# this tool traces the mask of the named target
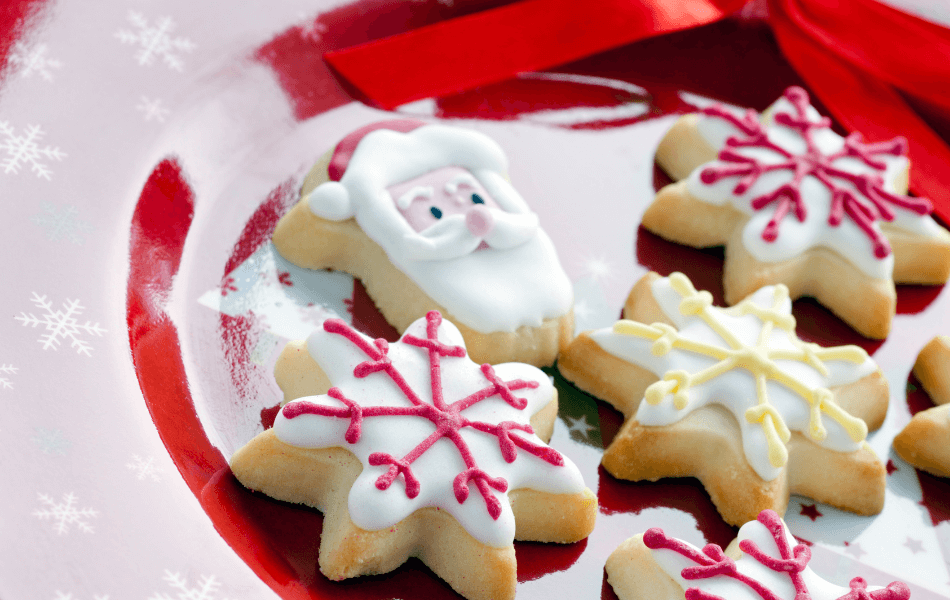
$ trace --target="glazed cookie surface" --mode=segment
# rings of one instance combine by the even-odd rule
[[[861,577],[853,577],[846,588],[831,583],[817,576],[809,566],[811,551],[807,545],[797,543],[779,516],[774,511],[766,510],[740,528],[738,537],[725,552],[718,545],[710,544],[701,549],[681,540],[667,536],[661,529],[655,528],[629,539],[610,555],[606,564],[608,580],[620,600],[681,600],[685,597],[694,600],[708,600],[727,598],[731,600],[791,600],[808,598],[812,600],[906,600],[910,598],[910,588],[902,582],[892,582],[883,588],[871,586]]]
[[[571,461],[547,445],[557,413],[556,391],[546,374],[526,364],[477,365],[468,358],[460,332],[435,311],[410,326],[399,341],[392,344],[368,338],[340,320],[330,319],[304,342],[287,346],[274,371],[286,398],[272,428],[258,435],[232,457],[231,469],[243,485],[278,499],[309,505],[326,513],[319,554],[320,570],[331,580],[389,572],[415,555],[464,597],[474,599],[513,598],[517,578],[513,540],[570,543],[585,538],[593,528],[598,502]]]
[[[865,352],[856,346],[824,348],[798,340],[787,289],[782,285],[765,287],[732,308],[713,307],[711,294],[695,290],[689,280],[678,272],[665,279],[651,272],[633,287],[621,320],[612,327],[581,333],[557,361],[561,373],[579,388],[613,405],[626,416],[623,426],[605,452],[602,465],[615,477],[636,481],[690,476],[699,478],[725,521],[738,526],[768,508],[784,514],[790,494],[796,493],[861,514],[876,514],[884,507],[885,467],[865,442],[866,432],[882,424],[889,397],[886,379]]]
[[[900,457],[915,467],[939,476],[950,477],[950,336],[937,336],[922,349],[912,370],[923,388],[937,406],[922,411],[914,415],[910,423],[894,438],[893,447]]]
[[[661,143],[655,160],[678,182],[662,188],[642,219],[644,227],[663,238],[695,247],[725,246],[724,285],[727,303],[733,304],[765,285],[785,283],[793,299],[811,295],[865,337],[886,338],[896,309],[895,283],[942,284],[950,277],[950,234],[930,217],[931,204],[925,199],[906,196],[909,166],[904,138],[878,143],[864,143],[858,133],[843,138],[832,131],[830,119],[819,116],[802,88],[792,87],[762,115],[717,105],[679,119]]]
[[[552,365],[558,352],[573,336],[573,289],[558,260],[554,245],[540,226],[539,219],[506,178],[507,160],[501,148],[484,134],[460,128],[411,120],[372,123],[346,136],[313,167],[302,186],[300,201],[278,224],[272,240],[280,253],[293,263],[309,269],[339,269],[360,278],[385,319],[400,332],[431,310],[438,310],[461,330],[470,353],[477,362],[524,362],[538,366]]]

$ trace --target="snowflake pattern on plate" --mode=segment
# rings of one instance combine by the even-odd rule
[[[18,372],[19,368],[11,364],[2,364],[0,367],[0,389],[12,389],[14,384],[6,377],[14,375]]]
[[[47,238],[52,241],[67,239],[74,244],[81,245],[85,242],[82,234],[91,231],[91,224],[77,218],[78,211],[74,206],[68,205],[59,208],[52,204],[43,202],[41,213],[36,214],[30,219],[33,223],[46,230]]]
[[[410,326],[399,342],[390,346],[384,339],[370,340],[339,319],[331,319],[307,341],[309,351],[336,385],[325,394],[287,402],[278,415],[274,428],[278,438],[291,445],[317,448],[341,445],[355,454],[365,466],[350,493],[350,515],[356,525],[372,532],[392,525],[423,506],[436,506],[448,511],[478,540],[498,547],[510,543],[514,535],[514,519],[506,492],[529,483],[534,490],[573,494],[584,490],[583,481],[575,466],[535,436],[528,418],[552,400],[552,384],[544,373],[525,364],[477,365],[468,358],[459,331],[434,311]],[[470,501],[471,487],[481,499]]]
[[[54,600],[81,600],[81,598],[77,596],[74,596],[71,592],[65,593],[57,590]],[[99,594],[93,596],[93,600],[109,600],[109,595],[97,595]]]
[[[65,456],[70,448],[72,444],[64,435],[62,431],[58,429],[48,429],[40,427],[36,427],[33,434],[30,439],[43,454]]]
[[[69,341],[71,347],[76,349],[77,353],[90,356],[93,348],[90,343],[80,338],[82,334],[100,336],[107,331],[98,324],[87,321],[81,324],[76,318],[84,309],[78,300],[67,300],[63,302],[62,310],[56,310],[45,295],[41,296],[34,291],[31,301],[40,309],[44,311],[40,316],[22,312],[15,319],[25,326],[35,328],[41,324],[47,333],[41,336],[37,341],[42,344],[44,350],[57,349],[65,341]]]
[[[115,37],[122,43],[139,47],[134,57],[140,66],[151,65],[157,57],[161,59],[169,68],[178,71],[182,71],[184,64],[179,53],[190,53],[196,47],[191,40],[181,37],[172,37],[172,33],[175,27],[174,22],[170,17],[160,17],[154,25],[150,25],[147,19],[140,13],[131,10],[127,18],[136,31],[122,30],[116,32]]]
[[[98,516],[98,511],[91,508],[76,508],[77,497],[72,492],[64,494],[62,502],[57,503],[51,496],[44,494],[39,494],[39,501],[45,507],[33,511],[32,515],[38,519],[52,521],[54,531],[61,535],[68,533],[73,526],[85,533],[93,533],[93,527],[89,524],[88,519]]]
[[[5,174],[17,174],[24,165],[29,166],[36,176],[47,180],[51,179],[52,171],[44,161],[60,161],[68,155],[55,146],[40,146],[39,142],[45,134],[39,125],[28,125],[23,135],[17,135],[15,129],[6,121],[0,121],[0,151],[6,154],[6,158],[0,161],[0,166]]]
[[[224,600],[216,595],[221,585],[214,576],[202,575],[194,587],[190,586],[186,578],[178,573],[166,570],[163,578],[171,589],[176,593],[174,600]],[[150,600],[173,600],[173,597],[163,592],[157,592],[148,598]]]
[[[162,100],[158,98],[151,99],[145,96],[142,96],[139,103],[135,107],[137,111],[142,112],[145,122],[155,120],[162,124],[165,119],[171,112],[169,108],[165,107]]]
[[[43,79],[47,81],[53,81],[52,69],[60,69],[62,65],[61,61],[47,56],[47,47],[44,43],[29,46],[18,40],[14,44],[9,56],[9,63],[17,68],[21,77],[27,78],[36,73]]]
[[[125,466],[134,473],[137,480],[144,480],[147,478],[156,482],[160,481],[159,474],[164,471],[156,465],[154,457],[144,458],[138,455],[132,455],[130,462]]]

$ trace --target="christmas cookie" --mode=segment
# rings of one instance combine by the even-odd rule
[[[886,338],[896,307],[895,283],[942,284],[950,277],[950,234],[930,217],[931,205],[926,199],[906,196],[909,165],[904,138],[866,145],[856,133],[843,138],[832,131],[830,120],[819,116],[802,88],[792,87],[761,116],[750,110],[741,115],[724,106],[714,106],[680,118],[661,143],[655,159],[678,182],[662,188],[642,219],[644,227],[666,239],[695,247],[725,246],[724,285],[727,304],[733,304],[765,285],[784,283],[793,298],[812,296],[866,337]]]
[[[869,586],[862,577],[853,577],[847,589],[821,579],[810,569],[811,549],[806,544],[798,544],[776,512],[766,510],[740,528],[738,538],[724,551],[717,544],[709,544],[701,549],[681,540],[667,536],[662,529],[655,528],[629,539],[610,555],[606,564],[608,580],[620,600],[712,600],[716,599],[815,600],[909,600],[910,588],[904,582],[892,582],[884,588]]]
[[[598,503],[573,463],[542,441],[550,438],[557,412],[556,392],[548,376],[533,366],[521,364],[477,365],[468,358],[459,329],[432,312],[411,325],[397,343],[369,339],[338,319],[328,320],[304,342],[289,345],[279,358],[275,374],[286,398],[273,427],[255,437],[232,457],[231,469],[242,484],[278,499],[312,506],[325,514],[319,553],[319,569],[332,580],[390,572],[415,555],[467,599],[497,600],[515,597],[516,569],[513,540],[570,543],[585,538],[593,528]]]
[[[580,388],[608,402],[624,414],[625,423],[603,455],[603,466],[615,477],[636,481],[689,476],[700,478],[724,520],[738,526],[768,508],[784,514],[790,494],[799,494],[860,514],[877,514],[883,507],[886,469],[864,440],[869,426],[876,429],[883,422],[888,402],[888,384],[877,366],[859,346],[823,348],[797,339],[788,291],[783,285],[765,287],[730,309],[714,307],[709,292],[698,292],[681,272],[664,279],[651,272],[633,288],[624,310],[625,319],[610,328],[581,333],[558,360],[559,371]]]
[[[920,412],[913,416],[912,420],[894,439],[893,446],[898,455],[913,466],[939,476],[950,477],[950,336],[937,336],[920,353],[912,370],[924,389],[937,406]]]
[[[538,218],[506,178],[507,160],[500,147],[485,135],[465,129],[410,120],[373,123],[348,135],[313,167],[302,186],[300,202],[279,222],[272,239],[279,252],[294,264],[308,268],[343,270],[361,279],[383,316],[400,331],[431,310],[438,310],[461,330],[473,360],[492,364],[513,360],[539,366],[552,365],[558,352],[573,336],[573,289],[558,260],[554,246],[540,226]]]

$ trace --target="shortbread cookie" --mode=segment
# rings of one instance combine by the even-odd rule
[[[913,416],[912,421],[894,438],[893,447],[900,457],[917,468],[942,477],[950,477],[950,336],[937,336],[920,353],[914,366],[913,372],[927,393],[937,406],[922,411]]]
[[[559,263],[553,243],[539,225],[539,219],[505,177],[508,162],[500,146],[480,132],[410,120],[375,122],[348,135],[313,167],[302,186],[300,202],[279,222],[272,239],[280,254],[296,265],[312,269],[337,269],[359,277],[384,317],[400,332],[431,310],[438,310],[461,330],[473,360],[494,364],[513,360],[540,366],[552,365],[560,348],[573,337],[573,287]]]
[[[869,586],[861,576],[851,579],[848,588],[840,587],[817,576],[810,568],[811,550],[807,544],[798,543],[775,511],[765,510],[756,519],[743,525],[736,540],[724,551],[717,544],[708,544],[701,549],[681,540],[667,536],[662,529],[654,528],[627,540],[611,554],[606,563],[608,580],[620,600],[711,600],[715,599],[822,600],[909,600],[910,588],[904,582],[892,582],[884,588]]]
[[[644,215],[643,227],[669,240],[694,247],[725,246],[724,285],[726,302],[733,305],[764,285],[785,283],[792,297],[812,296],[867,338],[886,338],[896,307],[895,283],[942,284],[950,277],[950,234],[930,217],[931,205],[926,199],[906,196],[909,165],[904,138],[866,145],[856,133],[843,138],[832,131],[829,119],[819,116],[802,88],[792,87],[761,116],[750,110],[743,115],[719,105],[682,117],[661,142],[655,160],[678,182],[662,188]]]
[[[585,538],[593,528],[598,504],[575,465],[541,440],[550,438],[557,412],[557,394],[548,376],[533,366],[511,363],[480,367],[468,358],[459,329],[432,312],[411,325],[396,344],[367,338],[339,319],[328,320],[303,343],[292,344],[280,355],[275,373],[286,398],[272,429],[259,434],[233,456],[230,468],[243,485],[281,500],[309,505],[325,513],[319,556],[320,570],[332,580],[390,572],[414,555],[467,599],[497,600],[515,597],[516,569],[513,540],[570,543]]]
[[[635,285],[625,308],[625,318],[609,328],[581,333],[557,361],[561,373],[578,387],[606,401],[623,413],[626,421],[603,455],[603,466],[615,477],[636,481],[691,476],[699,478],[725,521],[738,526],[768,508],[784,514],[790,494],[800,494],[862,515],[876,514],[884,507],[885,467],[864,440],[869,426],[876,429],[883,422],[889,397],[887,382],[872,359],[858,346],[823,348],[797,339],[787,287],[781,285],[765,287],[729,310],[713,306],[709,292],[697,292],[684,274],[676,273],[664,279],[652,272]]]

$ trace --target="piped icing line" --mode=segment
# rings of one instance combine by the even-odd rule
[[[376,488],[384,492],[402,475],[406,496],[411,499],[417,497],[422,490],[422,486],[411,466],[440,440],[446,439],[454,445],[466,468],[453,479],[454,496],[460,505],[466,501],[470,492],[469,485],[473,483],[484,500],[487,511],[494,520],[502,514],[502,506],[490,489],[506,492],[509,484],[504,477],[493,477],[480,467],[466,440],[460,434],[460,430],[468,427],[497,437],[499,451],[506,463],[514,463],[520,449],[552,465],[564,466],[564,459],[557,451],[511,433],[515,431],[533,434],[533,428],[527,424],[505,421],[495,424],[467,418],[462,412],[491,397],[498,396],[513,409],[524,410],[528,401],[513,394],[518,390],[539,388],[538,382],[519,379],[506,381],[499,377],[491,365],[481,365],[480,369],[488,385],[454,402],[448,403],[443,395],[442,362],[443,357],[465,358],[467,353],[463,347],[444,343],[438,339],[442,316],[435,310],[426,315],[426,339],[406,333],[400,341],[426,351],[428,358],[432,403],[427,403],[414,391],[388,355],[389,345],[384,339],[378,339],[370,343],[341,319],[329,319],[324,324],[324,331],[343,336],[370,359],[360,363],[352,370],[355,378],[364,378],[378,372],[388,376],[411,406],[361,406],[336,387],[331,388],[326,395],[342,403],[345,407],[332,407],[303,399],[286,404],[281,411],[284,418],[292,420],[304,415],[312,415],[350,420],[344,438],[350,445],[360,441],[363,421],[368,418],[403,416],[427,419],[436,429],[401,458],[382,452],[369,454],[368,461],[371,466],[389,466],[388,470],[376,479]]]
[[[867,434],[867,424],[838,407],[830,388],[855,382],[878,369],[864,350],[856,346],[823,347],[797,339],[787,287],[781,285],[765,287],[728,310],[713,306],[710,293],[696,290],[685,275],[676,273],[651,283],[653,296],[674,326],[664,323],[645,324],[627,320],[618,321],[613,327],[592,332],[590,337],[608,353],[652,371],[660,379],[647,387],[635,418],[644,426],[672,425],[697,408],[713,403],[722,405],[737,418],[748,463],[764,481],[772,481],[787,463],[791,431],[799,431],[814,442],[837,451],[849,452],[859,449]]]
[[[803,543],[791,545],[785,524],[773,510],[765,510],[758,514],[756,523],[763,528],[774,543],[778,556],[771,555],[747,535],[750,524],[746,524],[740,531],[739,549],[747,556],[773,573],[773,578],[779,580],[786,578],[794,590],[794,600],[823,600],[832,596],[819,592],[814,596],[807,583],[806,575],[812,576],[808,564],[811,559],[811,550]],[[767,583],[742,571],[737,562],[725,554],[719,545],[708,544],[700,550],[685,542],[668,536],[659,528],[652,528],[643,534],[643,542],[650,550],[669,550],[683,557],[695,566],[688,566],[679,571],[678,575],[688,582],[700,582],[717,578],[725,578],[747,588],[764,600],[786,600]],[[907,600],[911,597],[909,587],[902,582],[892,582],[886,588],[868,590],[866,581],[860,577],[855,577],[849,583],[850,590],[836,600]],[[697,587],[690,587],[685,590],[685,600],[726,600],[722,597]],[[830,586],[821,586],[826,590]]]
[[[805,144],[805,152],[793,153],[770,139],[766,128],[751,110],[739,117],[724,107],[716,105],[702,109],[703,115],[726,120],[744,137],[730,136],[718,156],[722,164],[705,166],[698,175],[704,184],[711,185],[725,178],[739,177],[732,193],[743,195],[764,175],[774,171],[790,171],[792,179],[769,192],[758,195],[751,200],[752,210],[759,211],[774,204],[774,212],[761,234],[762,239],[771,243],[778,239],[781,221],[792,212],[800,223],[807,219],[807,208],[800,192],[805,177],[813,177],[831,192],[831,205],[828,220],[828,226],[838,227],[847,215],[870,240],[875,258],[882,259],[892,254],[886,237],[874,226],[875,220],[892,221],[896,218],[891,205],[922,216],[931,214],[932,206],[928,200],[893,193],[885,189],[883,173],[887,170],[887,162],[876,158],[881,155],[906,156],[907,142],[902,136],[886,142],[864,144],[859,133],[853,133],[846,137],[840,150],[829,153],[822,152],[814,138],[816,131],[830,130],[831,122],[827,117],[810,119],[808,94],[801,88],[793,86],[785,90],[784,97],[792,105],[794,113],[775,111],[774,122],[797,132]],[[835,166],[835,161],[845,158],[857,159],[871,169],[873,173],[853,173]],[[767,162],[750,153],[737,150],[753,148],[774,153],[780,157],[778,162]]]
[[[772,350],[767,345],[774,326],[793,334],[795,327],[794,316],[779,313],[777,309],[788,300],[788,289],[783,285],[774,286],[773,307],[760,307],[749,298],[727,311],[740,315],[753,314],[763,322],[755,348],[746,346],[712,314],[712,296],[706,291],[698,292],[684,274],[674,273],[669,278],[672,287],[683,299],[679,307],[681,314],[701,318],[729,347],[723,348],[680,336],[674,327],[660,323],[648,325],[626,320],[617,321],[613,332],[655,340],[650,350],[657,356],[665,355],[675,348],[708,356],[719,362],[695,374],[680,370],[670,371],[646,389],[645,400],[655,406],[671,393],[675,407],[680,411],[688,405],[690,388],[709,381],[737,367],[750,372],[756,381],[757,404],[744,412],[748,423],[758,423],[767,437],[770,463],[776,467],[784,466],[788,458],[786,446],[791,434],[778,410],[770,404],[766,384],[770,379],[797,393],[809,406],[810,417],[808,434],[816,441],[822,441],[828,434],[822,419],[823,413],[842,425],[855,442],[861,442],[867,435],[867,424],[842,410],[834,403],[832,394],[826,387],[811,388],[778,366],[775,360],[794,360],[808,364],[823,374],[828,374],[823,360],[843,360],[861,365],[867,358],[867,354],[857,346],[822,348],[814,344],[807,344],[790,335],[796,350]]]

